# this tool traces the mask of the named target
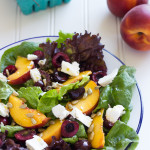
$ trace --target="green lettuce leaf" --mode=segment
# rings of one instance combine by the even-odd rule
[[[106,147],[99,149],[90,149],[93,150],[116,150],[116,149],[112,147],[106,146]]]
[[[28,87],[33,87],[34,86],[34,82],[31,78],[30,80],[26,81],[23,86]]]
[[[69,38],[69,39],[73,39],[72,38],[74,34],[70,33],[63,33],[61,30],[59,33],[59,37],[56,41],[58,44],[58,46],[56,47],[60,48],[62,43],[64,43],[65,40]]]
[[[61,138],[66,142],[72,144],[76,143],[78,141],[78,137],[76,135],[70,138]]]
[[[116,105],[122,105],[127,109],[129,109],[132,97],[134,87],[135,87],[136,82],[134,77],[135,69],[132,67],[127,66],[123,65],[125,66],[121,66],[117,75],[114,79],[113,82],[109,85],[103,88],[101,93],[100,96],[100,100],[98,104],[98,105],[94,111],[95,112],[102,108],[108,109],[108,105],[109,103],[112,107]]]
[[[78,138],[87,138],[86,130],[85,129],[84,125],[80,122],[78,120],[79,125],[79,129],[77,133],[76,134]]]
[[[5,131],[8,131],[8,135],[6,136],[10,137],[14,137],[14,134],[19,131],[24,130],[24,128],[20,126],[14,126],[8,125],[4,126],[1,122],[1,127],[0,128],[2,133],[5,133]]]
[[[121,121],[127,124],[130,118],[130,110],[128,109],[126,110],[124,111],[126,111],[125,114],[122,115],[120,119]]]
[[[7,100],[12,93],[13,93],[14,89],[9,85],[7,83],[0,80],[0,99],[3,100]]]
[[[18,94],[19,92],[19,97],[22,98],[24,98],[27,102],[28,107],[35,109],[37,108],[39,101],[39,96],[41,92],[42,94],[42,91],[40,87],[26,87],[28,88],[23,87],[19,89]]]
[[[128,144],[133,143],[131,144],[132,150],[134,150],[138,144],[139,140],[139,138],[136,132],[130,127],[124,123],[118,120],[115,124],[111,129],[107,135],[105,139],[105,144],[106,146],[110,146],[116,148],[117,150],[121,150],[125,149],[128,145]]]
[[[57,101],[58,97],[58,93],[56,89],[52,89],[54,90],[51,90],[47,92],[41,97],[37,108],[40,112],[45,113],[47,113],[51,112],[52,108],[58,104],[58,99]]]
[[[61,88],[58,95],[58,100],[62,100],[64,95],[68,93],[67,92],[73,89],[76,89],[74,88],[78,85],[76,84],[79,84],[79,80],[78,82],[69,84],[62,87]]]
[[[16,61],[17,56],[20,56],[25,57],[29,54],[31,54],[35,51],[37,50],[41,50],[43,49],[39,48],[39,44],[32,42],[22,42],[21,45],[16,46],[9,49],[5,51],[3,55],[2,56],[0,66],[0,72],[2,72],[6,66],[7,67],[9,65],[14,65]]]
[[[90,76],[84,76],[82,80],[80,81],[82,82],[77,81],[77,82],[66,85],[62,87],[61,88],[58,95],[58,100],[62,100],[64,95],[68,93],[67,92],[71,90],[76,89],[78,88],[86,85],[90,79]],[[68,100],[70,100],[69,98]]]

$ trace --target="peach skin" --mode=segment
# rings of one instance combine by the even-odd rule
[[[107,4],[109,9],[115,16],[119,17],[123,17],[129,10],[138,5],[145,4],[149,3],[148,2],[148,0],[107,0]]]
[[[146,51],[146,50],[150,50],[150,5],[144,4],[142,5],[137,6],[128,12],[124,17],[121,23],[120,31],[122,36],[122,37],[127,44],[133,48],[137,50]]]

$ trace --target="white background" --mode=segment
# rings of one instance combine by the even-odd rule
[[[93,33],[99,33],[102,38],[101,43],[105,44],[105,48],[120,58],[124,62],[128,65],[134,66],[137,70],[136,77],[140,87],[142,94],[144,106],[144,118],[141,130],[139,135],[140,137],[140,143],[137,150],[146,150],[150,149],[149,143],[150,141],[149,134],[150,136],[150,73],[150,51],[144,52],[137,51],[132,49],[127,45],[123,42],[120,36],[120,22],[121,20],[112,15],[108,10],[106,0],[72,0],[70,3],[53,8],[26,16],[22,14],[15,0],[0,0],[0,48],[6,45],[11,43],[22,39],[36,36],[47,35],[58,35],[58,32],[61,30],[65,32],[80,32],[84,33],[85,29]]]

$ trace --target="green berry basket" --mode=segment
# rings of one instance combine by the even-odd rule
[[[20,7],[22,12],[26,15],[30,14],[30,13],[39,11],[40,10],[44,10],[48,7],[53,7],[57,5],[61,5],[63,3],[67,3],[71,0],[17,0],[17,2]]]

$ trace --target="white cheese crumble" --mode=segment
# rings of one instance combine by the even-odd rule
[[[7,77],[5,76],[1,73],[0,74],[0,80],[4,82],[7,82]]]
[[[69,110],[68,112],[65,107],[59,104],[57,105],[56,106],[52,108],[52,112],[56,118],[59,118],[61,120],[65,119],[69,114]]]
[[[121,105],[117,105],[112,108],[108,108],[106,111],[106,119],[112,123],[115,123],[119,118],[121,116],[124,114],[124,107]]]
[[[61,72],[63,72],[70,75],[71,76],[78,76],[79,74],[79,69],[80,71],[79,64],[77,62],[73,62],[72,64],[68,62],[64,61],[62,61],[61,66]]]
[[[112,73],[108,75],[103,77],[104,78],[100,78],[98,82],[100,85],[104,87],[109,84],[112,83],[113,79],[115,78],[118,73],[118,69],[115,69]]]
[[[39,60],[38,64],[41,66],[45,65],[46,61],[46,59],[42,60]]]
[[[34,60],[38,59],[38,56],[33,54],[28,54],[27,57],[28,60]]]
[[[90,127],[91,123],[92,123],[93,119],[90,118],[92,117],[86,116],[86,115],[82,113],[83,112],[76,107],[73,107],[73,109],[70,113],[72,116],[81,122],[88,127]]]
[[[26,145],[29,150],[43,150],[47,147],[48,147],[47,143],[40,137],[36,135],[34,135],[32,139],[26,140]]]
[[[9,110],[7,106],[8,105],[6,105],[2,103],[0,103],[0,116],[4,117],[8,117],[9,115]]]
[[[37,81],[41,80],[41,75],[38,69],[36,68],[30,70],[30,75],[34,82],[39,82]]]

